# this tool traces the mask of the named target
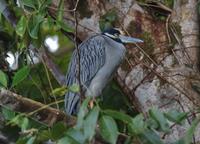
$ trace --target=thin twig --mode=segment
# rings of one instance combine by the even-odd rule
[[[46,73],[47,78],[51,91],[53,91],[53,87],[51,82],[48,70],[46,64],[42,58],[41,59]],[[56,103],[57,99],[56,96],[53,94],[52,94],[55,101]],[[56,105],[57,109],[59,109],[59,106],[57,102]]]
[[[76,39],[77,39],[78,27],[78,21],[76,13],[78,4],[79,2],[79,0],[77,0],[74,8],[74,12],[75,26],[75,35],[74,40],[75,44],[75,48],[77,52],[77,58],[76,56],[77,62],[77,76],[78,82],[80,89],[80,99],[81,103],[84,98],[83,89],[82,91],[81,76],[81,68],[80,61],[81,57],[80,52]]]
[[[25,115],[30,116],[36,113],[49,107],[53,105],[58,105],[59,103],[63,103],[64,102],[63,98],[62,100],[56,101],[43,106],[33,111],[28,113],[28,114]]]
[[[48,54],[44,51],[40,51],[38,52],[41,58],[41,60],[42,60],[44,61],[46,66],[47,66],[49,70],[52,74],[56,80],[61,86],[65,85],[65,77],[61,72],[58,67],[52,60],[52,59],[49,58]]]
[[[47,103],[44,93],[45,92],[46,95],[49,95],[48,90],[46,88],[43,78],[40,76],[42,75],[38,68],[36,68],[36,70],[38,74],[37,76],[38,76],[41,82],[42,86],[42,87],[44,90],[44,92],[43,92],[36,82],[35,81],[31,75],[30,76],[31,79],[33,83],[38,89],[40,92],[43,98],[45,104],[47,104]],[[34,64],[33,58],[30,53],[30,52],[31,51],[27,52],[29,57],[30,57],[31,63]],[[29,51],[30,47],[30,45],[28,48]]]

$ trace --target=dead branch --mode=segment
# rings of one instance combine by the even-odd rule
[[[0,106],[6,106],[10,108],[15,111],[28,114],[29,115],[33,115],[35,119],[48,125],[49,126],[50,126],[56,122],[61,121],[66,122],[68,126],[69,125],[74,125],[75,123],[75,117],[71,116],[68,116],[63,112],[57,109],[53,108],[48,105],[45,105],[39,102],[29,99],[17,94],[5,89],[1,88],[0,91]],[[36,113],[33,113],[34,112]]]

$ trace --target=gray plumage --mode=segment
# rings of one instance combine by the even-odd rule
[[[81,43],[79,47],[80,57],[80,75],[81,83],[83,86],[83,90],[85,94],[85,96],[91,96],[96,97],[100,95],[103,89],[106,85],[110,79],[114,71],[116,70],[120,63],[123,59],[125,55],[125,48],[123,44],[112,39],[107,36],[101,34],[90,37],[86,40],[82,43]],[[66,113],[70,115],[73,114],[77,113],[80,103],[80,97],[78,93],[68,92],[67,92],[65,96],[65,105]],[[66,85],[69,86],[74,84],[78,84],[77,73],[77,65],[78,67],[77,60],[77,50],[74,50],[68,69],[68,72],[66,78]]]

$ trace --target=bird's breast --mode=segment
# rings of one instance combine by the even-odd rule
[[[123,59],[124,59],[126,50],[123,44],[117,42],[109,38],[105,38],[105,46],[104,44],[105,50],[105,64],[101,67],[92,80],[86,92],[86,96],[93,96],[95,97],[101,95],[101,93],[104,88],[108,82],[112,77],[113,74],[119,66]]]

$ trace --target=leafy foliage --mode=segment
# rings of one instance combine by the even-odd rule
[[[23,16],[22,16],[19,21],[16,27],[16,32],[19,36],[23,37],[23,36],[25,33],[27,25],[27,21],[25,17]]]
[[[134,117],[126,115],[121,112],[112,110],[101,110],[100,107],[96,106],[90,110],[87,106],[91,98],[86,98],[83,103],[78,114],[78,119],[76,125],[68,128],[63,122],[59,122],[52,126],[50,129],[42,128],[43,127],[40,123],[40,128],[33,126],[32,122],[26,115],[18,114],[14,112],[7,108],[2,108],[2,113],[5,119],[8,120],[8,124],[12,126],[16,125],[21,128],[21,132],[31,132],[31,135],[29,134],[22,135],[17,142],[18,144],[29,143],[38,143],[49,140],[56,142],[60,144],[64,143],[81,144],[85,144],[91,142],[94,138],[97,132],[96,129],[98,124],[99,133],[105,141],[111,144],[115,144],[118,140],[118,136],[121,135],[119,128],[118,122],[121,121],[128,131],[123,131],[123,135],[127,135],[124,137],[124,141],[129,141],[131,144],[131,139],[134,140],[135,138],[139,141],[145,144],[163,144],[164,142],[157,133],[165,130],[167,133],[171,132],[169,128],[165,129],[166,125],[169,125],[168,120],[175,116],[174,115],[178,116],[184,114],[177,111],[173,112],[168,112],[166,116],[156,108],[151,109],[148,114],[149,115],[146,119],[141,113]],[[188,144],[192,141],[192,137],[199,122],[199,118],[196,118],[193,122],[191,126],[187,131],[185,136],[174,143],[184,144]],[[157,123],[157,127],[152,127],[149,121],[150,119],[155,121]],[[164,130],[161,128],[164,123],[165,125]]]
[[[30,71],[30,68],[27,66],[26,66],[22,68],[16,72],[13,78],[12,87],[16,86],[18,84],[25,79],[28,75]]]
[[[2,84],[3,87],[7,87],[7,82],[8,84],[7,80],[7,77],[5,73],[4,72],[0,70],[0,87]]]
[[[99,119],[100,133],[104,139],[108,142],[112,144],[115,144],[117,141],[118,134],[118,130],[117,125],[113,118],[109,116],[102,116],[100,120]]]
[[[181,113],[176,110],[173,110],[169,111],[170,112],[164,114],[165,116],[166,118],[167,116],[167,119],[178,124],[181,124],[183,120],[187,117],[187,113],[183,112]]]
[[[118,16],[117,18],[117,13],[114,9],[110,11],[101,17],[99,22],[101,31],[103,31],[109,28],[113,28],[112,27],[117,20]]]
[[[153,119],[157,122],[159,127],[158,128],[162,130],[164,132],[169,132],[169,125],[166,118],[164,117],[163,112],[162,114],[160,110],[156,108],[152,108],[149,112],[149,113],[152,118]]]

